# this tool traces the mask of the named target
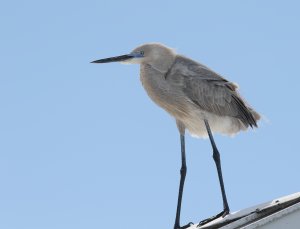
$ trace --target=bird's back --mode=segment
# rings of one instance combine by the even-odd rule
[[[166,110],[185,126],[193,135],[200,136],[206,136],[205,127],[202,119],[207,119],[211,126],[212,131],[227,134],[234,134],[241,130],[245,130],[249,127],[257,127],[257,122],[260,118],[259,114],[252,109],[240,96],[237,91],[237,86],[219,75],[205,66],[181,55],[177,55],[169,70],[165,73],[158,72],[150,66],[141,66],[141,79],[146,90],[151,98],[160,106]]]

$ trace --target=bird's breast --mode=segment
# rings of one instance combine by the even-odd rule
[[[173,85],[165,78],[165,74],[158,71],[146,65],[141,65],[140,77],[142,84],[148,95],[156,104],[164,109],[176,118],[179,118],[180,116],[184,116],[187,110],[187,102],[184,94],[180,88]]]

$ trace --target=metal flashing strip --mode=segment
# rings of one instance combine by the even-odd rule
[[[246,226],[254,223],[272,215],[277,212],[281,212],[286,209],[295,205],[295,209],[300,208],[300,192],[289,195],[274,200],[248,208],[231,214],[222,219],[218,219],[200,227],[198,227],[195,225],[191,226],[190,229],[235,229],[242,228]]]

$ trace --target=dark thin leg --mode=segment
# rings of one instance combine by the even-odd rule
[[[189,227],[192,224],[190,223],[182,227],[180,227],[180,215],[181,209],[182,197],[184,185],[187,169],[186,165],[185,146],[185,138],[184,134],[180,134],[181,146],[181,157],[182,163],[180,171],[180,181],[177,206],[176,216],[175,220],[174,229],[185,228]]]
[[[208,219],[206,219],[200,222],[199,225],[203,225],[217,218],[222,216],[223,217],[227,215],[230,211],[226,195],[225,190],[222,173],[221,167],[220,154],[216,146],[211,130],[209,124],[207,120],[204,120],[205,124],[210,140],[213,150],[213,158],[215,162],[217,169],[219,181],[221,189],[222,196],[223,202],[223,211],[216,215]]]

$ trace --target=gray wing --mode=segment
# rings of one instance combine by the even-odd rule
[[[166,77],[170,77],[171,78],[166,80],[172,80],[172,78],[179,83],[185,95],[194,103],[202,109],[221,116],[228,116],[237,118],[243,122],[245,126],[257,126],[256,120],[259,120],[259,115],[249,107],[245,103],[236,90],[237,86],[219,75],[203,65],[185,57],[181,56],[177,56],[175,61],[169,73]]]

